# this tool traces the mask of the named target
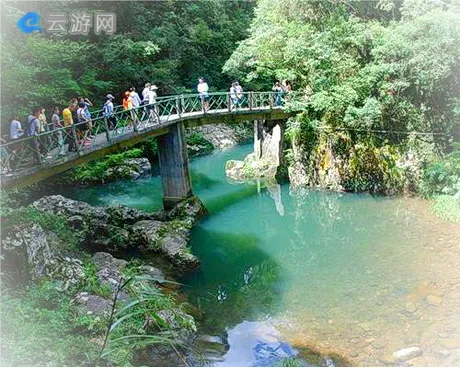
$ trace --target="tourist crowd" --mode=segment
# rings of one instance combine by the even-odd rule
[[[75,152],[80,147],[89,147],[96,137],[93,133],[93,120],[90,108],[94,106],[90,99],[85,97],[79,97],[70,99],[68,106],[61,111],[59,107],[53,108],[49,124],[43,107],[38,107],[22,122],[16,114],[9,125],[9,137],[0,138],[1,144],[18,141],[25,137],[36,137],[27,141],[27,145],[31,148],[35,161],[39,164],[51,158],[50,149],[54,136],[58,145],[57,154],[58,158],[66,156],[65,144],[68,145],[67,152]],[[156,103],[158,87],[151,83],[145,83],[140,97],[136,90],[133,86],[123,94],[122,105],[124,110],[129,112],[128,130],[132,130],[138,122],[138,117],[136,113],[137,108],[144,106],[144,111],[152,122],[158,122],[159,111]],[[2,163],[2,174],[8,176],[12,175],[11,166],[20,158],[25,146],[19,142],[8,146],[8,151],[5,147],[1,147],[0,156]],[[114,103],[115,97],[110,93],[105,96],[102,112],[107,121],[108,130],[117,130],[118,121],[114,111]],[[231,84],[230,91],[231,109],[239,109],[244,105],[245,101],[242,87],[237,80]],[[281,106],[284,94],[292,91],[292,84],[288,81],[281,82],[276,81],[272,89],[275,93],[275,106]],[[197,88],[201,102],[203,112],[209,111],[209,87],[204,78],[199,78]],[[54,134],[43,134],[55,130]]]

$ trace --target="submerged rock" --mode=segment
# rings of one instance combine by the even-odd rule
[[[392,356],[395,360],[404,361],[417,357],[421,355],[422,355],[422,350],[418,347],[411,347],[403,349],[397,351],[392,354]]]
[[[439,306],[441,305],[443,301],[442,297],[434,295],[427,295],[426,300],[428,304],[435,306]]]

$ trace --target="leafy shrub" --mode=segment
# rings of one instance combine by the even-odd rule
[[[190,156],[195,156],[200,155],[207,154],[211,153],[214,149],[214,147],[212,143],[205,139],[202,133],[194,132],[186,137],[186,141],[188,148],[188,152]]]
[[[421,193],[427,197],[430,197],[437,194],[452,195],[457,195],[460,191],[460,144],[454,144],[454,150],[441,161],[435,162],[429,165],[425,168],[421,186]]]
[[[70,176],[70,181],[85,183],[91,183],[100,182],[104,180],[107,170],[110,168],[121,166],[126,159],[133,158],[137,158],[142,156],[142,150],[138,148],[136,148],[116,154],[106,155],[102,160],[90,162],[79,166],[73,169]],[[120,179],[130,179],[130,174],[129,170],[121,171],[120,174]]]

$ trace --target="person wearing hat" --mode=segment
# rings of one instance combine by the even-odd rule
[[[117,124],[117,120],[115,116],[113,115],[114,109],[113,100],[116,98],[112,95],[107,93],[106,97],[106,101],[103,108],[104,110],[104,117],[106,117],[108,125],[109,130],[113,130],[116,129]]]

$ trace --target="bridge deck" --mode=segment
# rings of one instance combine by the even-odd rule
[[[211,109],[204,113],[201,109],[201,102],[197,95],[180,99],[179,105],[177,97],[165,99],[152,107],[152,112],[150,116],[145,107],[115,113],[120,123],[118,129],[108,130],[107,122],[102,116],[92,120],[94,137],[86,147],[83,138],[78,146],[78,152],[67,152],[64,157],[59,156],[60,148],[57,135],[60,130],[69,139],[76,134],[68,129],[61,129],[50,132],[44,133],[37,137],[29,137],[16,142],[3,145],[9,152],[10,165],[15,162],[12,176],[2,175],[2,188],[9,188],[14,187],[18,188],[32,184],[86,162],[100,158],[105,155],[136,144],[146,139],[167,134],[171,125],[183,122],[188,126],[195,126],[214,123],[234,123],[259,119],[277,120],[286,118],[290,115],[280,108],[274,107],[270,100],[270,91],[265,106],[249,106],[236,109],[229,105],[230,101],[227,94],[220,94],[220,103],[210,104]],[[33,156],[38,156],[39,152],[50,157],[38,164]],[[129,120],[137,119],[136,129],[129,127]],[[33,145],[31,140],[38,140],[40,144],[40,149]],[[5,159],[1,165],[5,165]]]

